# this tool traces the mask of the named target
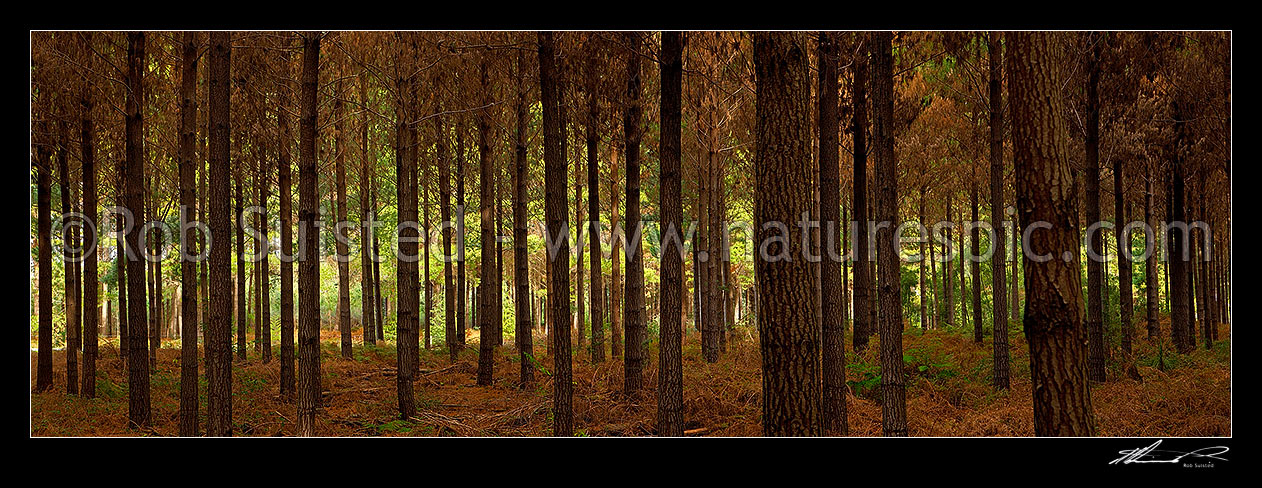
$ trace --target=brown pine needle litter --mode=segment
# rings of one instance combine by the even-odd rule
[[[394,344],[355,348],[355,360],[340,359],[337,330],[322,330],[323,408],[317,415],[317,433],[323,436],[543,436],[551,434],[551,364],[544,337],[535,338],[538,363],[535,384],[524,389],[519,383],[520,361],[508,338],[495,355],[495,383],[487,388],[476,386],[477,346],[474,334],[455,364],[448,361],[446,350],[422,350],[416,389],[418,413],[410,419],[398,418]],[[1167,319],[1162,322],[1158,341],[1148,341],[1142,323],[1136,326],[1134,351],[1128,359],[1118,347],[1110,351],[1108,381],[1093,386],[1091,394],[1099,436],[1231,436],[1230,326],[1219,325],[1219,341],[1207,351],[1203,343],[1190,355],[1172,353]],[[989,334],[981,345],[973,343],[970,331],[905,329],[904,350],[909,430],[913,436],[1033,436],[1032,403],[1027,349],[1019,322],[1010,328],[1011,390],[996,392],[991,385],[993,355]],[[95,400],[65,393],[65,352],[54,351],[54,390],[31,395],[31,436],[174,436],[178,433],[179,341],[164,343],[151,378],[152,421],[148,429],[128,430],[126,376],[114,338],[102,342]],[[698,334],[690,328],[683,345],[685,435],[692,436],[761,436],[761,360],[754,332],[741,329],[729,334],[726,349],[717,363],[708,364],[702,359]],[[573,415],[577,436],[641,436],[654,434],[656,414],[657,348],[654,342],[644,375],[645,389],[632,397],[623,392],[621,360],[592,364],[586,351],[575,354]],[[265,364],[251,346],[247,361],[233,363],[233,434],[243,436],[294,436],[295,404],[283,402],[278,393],[279,346],[273,345],[273,360]],[[879,337],[857,354],[851,351],[847,332],[848,422],[851,436],[880,436]],[[200,387],[203,428],[206,402],[204,378]],[[31,378],[34,385],[36,353],[31,351]],[[1141,380],[1126,372],[1133,364]]]

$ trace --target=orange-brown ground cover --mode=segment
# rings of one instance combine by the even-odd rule
[[[324,408],[316,417],[320,436],[549,436],[551,425],[551,357],[541,352],[535,386],[524,390],[518,385],[520,363],[511,345],[497,352],[494,385],[476,387],[476,336],[453,365],[444,350],[421,351],[421,375],[416,382],[418,415],[408,421],[397,419],[393,344],[365,348],[356,344],[354,361],[339,358],[337,331],[325,330],[322,335]],[[1012,364],[1011,390],[997,393],[990,386],[992,354],[989,335],[983,344],[973,344],[970,332],[937,330],[924,332],[909,327],[904,337],[909,430],[912,436],[1033,436],[1032,411],[1027,348],[1018,323],[1011,328]],[[1229,327],[1223,325],[1215,348],[1178,357],[1169,350],[1168,329],[1163,328],[1164,345],[1138,339],[1133,361],[1123,360],[1121,350],[1111,351],[1109,381],[1091,388],[1099,436],[1223,436],[1231,434],[1230,357]],[[152,426],[142,431],[128,430],[126,379],[114,342],[102,343],[96,400],[65,394],[64,353],[54,352],[54,391],[31,394],[31,436],[81,436],[176,435],[178,428],[179,346],[164,343],[152,381]],[[760,436],[760,357],[754,331],[746,326],[733,332],[721,360],[709,365],[702,360],[697,332],[689,330],[684,349],[685,412],[687,435]],[[574,367],[574,415],[578,436],[651,435],[656,413],[656,344],[645,376],[647,392],[633,400],[621,393],[622,363],[614,360],[592,365],[585,352],[577,355]],[[293,436],[295,405],[282,402],[278,395],[279,360],[264,364],[251,347],[247,361],[234,363],[233,435]],[[856,356],[847,346],[847,376],[852,390],[847,402],[851,436],[875,436],[881,433],[878,348],[875,343]],[[1137,380],[1125,372],[1132,362],[1142,379]],[[31,382],[33,386],[36,352],[31,351]],[[200,390],[204,416],[205,383]]]

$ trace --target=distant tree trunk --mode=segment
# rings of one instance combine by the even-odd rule
[[[129,407],[128,414],[130,428],[148,427],[150,420],[150,364],[147,360],[146,342],[146,304],[144,299],[146,283],[145,261],[139,255],[144,253],[140,246],[140,226],[134,226],[127,233],[126,246],[138,255],[127,258],[127,277],[128,295],[133,298],[129,303],[129,321],[128,330],[132,347],[129,352],[129,377],[128,381]],[[143,77],[146,64],[145,51],[145,32],[130,32],[128,36],[128,87],[125,123],[126,141],[126,156],[124,172],[126,181],[126,206],[134,216],[146,216],[144,197],[145,165],[143,141]]]
[[[611,266],[609,291],[610,343],[610,351],[612,360],[622,358],[624,348],[622,316],[622,297],[623,289],[619,240],[615,237],[620,224],[620,193],[615,190],[619,187],[618,174],[618,156],[622,149],[619,144],[611,144],[610,157],[610,226],[611,230],[610,255]],[[611,137],[615,139],[619,136],[615,133]]]
[[[377,341],[384,341],[384,323],[383,318],[385,314],[384,307],[385,301],[382,296],[381,287],[380,262],[379,239],[376,233],[372,233],[372,263],[374,312],[374,323],[378,325],[375,329]],[[377,211],[377,190],[374,178],[374,184],[371,191],[371,205],[373,214],[376,215]]]
[[[231,282],[230,243],[224,238],[220,245],[210,242],[210,262],[208,266],[209,314],[206,330],[207,422],[206,434],[210,436],[231,436],[231,379],[232,369],[231,326],[233,304]],[[209,63],[207,73],[208,83],[208,166],[209,206],[208,211],[210,236],[231,236],[230,205],[230,119],[231,45],[229,32],[218,31],[210,33]]]
[[[533,303],[529,279],[529,264],[527,252],[526,193],[526,179],[528,175],[528,148],[527,135],[529,120],[526,80],[527,75],[525,50],[518,50],[516,60],[516,83],[517,93],[513,207],[514,281],[516,291],[515,298],[516,337],[520,363],[520,381],[523,389],[530,388],[534,380],[533,333],[532,329]],[[447,220],[447,188],[444,180],[443,192],[444,220]],[[447,291],[449,295],[453,292],[449,265],[446,269]],[[448,311],[448,334],[454,331]],[[453,309],[452,297],[447,299],[448,310]],[[449,247],[449,235],[445,235],[445,245]]]
[[[1085,132],[1086,163],[1085,213],[1086,225],[1090,226],[1100,221],[1099,112],[1099,99],[1098,88],[1100,75],[1099,62],[1102,39],[1092,34],[1086,34],[1090,50],[1086,65],[1087,83],[1086,90],[1087,94]],[[1087,255],[1087,308],[1086,327],[1088,334],[1088,376],[1093,381],[1105,381],[1105,354],[1103,326],[1103,300],[1102,293],[1104,285],[1103,264],[1097,256],[1103,245],[1102,233],[1098,230],[1089,236]]]
[[[1061,87],[1060,74],[1055,67],[1062,55],[1058,33],[1010,33],[1007,40],[1011,54],[1007,56],[1009,97],[1013,123],[1014,160],[1016,164],[1017,200],[1022,229],[1036,222],[1055,222],[1057,226],[1032,233],[1028,245],[1048,259],[1024,260],[1026,308],[1024,327],[1030,350],[1035,433],[1039,436],[1092,436],[1095,428],[1086,369],[1085,332],[1082,325],[1081,288],[1077,261],[1078,237],[1075,221],[1075,194],[1063,190],[1074,185],[1068,146],[1068,128],[1062,98],[1045,96]]]
[[[836,435],[848,435],[848,426],[846,418],[844,332],[845,325],[843,273],[840,260],[834,258],[840,207],[838,80],[839,49],[836,35],[822,31],[819,35],[818,57],[819,67],[818,75],[819,181],[820,226],[827,236],[822,242],[825,249],[822,256],[820,274],[820,297],[822,344],[823,407],[821,413],[825,432]]]
[[[760,33],[754,35],[754,54],[756,82],[755,242],[775,244],[767,250],[777,260],[757,259],[759,287],[764,295],[758,310],[759,337],[762,354],[762,412],[763,434],[769,436],[813,436],[822,434],[819,345],[820,325],[814,312],[818,299],[811,264],[803,260],[805,229],[795,224],[813,205],[811,192],[803,191],[811,182],[810,151],[809,63],[807,46],[800,34],[782,32]]]
[[[194,238],[191,229],[181,235],[181,336],[181,378],[180,383],[179,432],[180,436],[196,436],[198,431],[199,400],[198,396],[197,293],[195,263],[190,259],[194,254],[193,246]],[[194,184],[196,131],[196,101],[198,44],[195,33],[186,31],[183,36],[181,81],[179,189],[181,228],[187,223],[197,198]],[[95,267],[88,267],[93,278],[91,286],[95,290]]]
[[[118,236],[116,240],[118,285],[120,342],[119,359],[126,368],[130,352],[130,341],[127,292],[127,261],[125,249],[127,249],[124,227],[124,216],[120,214],[118,218]],[[116,171],[117,177],[115,184],[115,202],[117,206],[126,208],[127,204],[126,200],[125,179],[126,174],[122,171]],[[125,161],[118,164],[119,168],[125,168]]]
[[[955,313],[955,300],[952,263],[956,262],[955,256],[958,256],[958,252],[954,250],[954,242],[952,233],[949,227],[945,230],[945,240],[942,253],[943,259],[944,290],[946,297],[946,312],[944,318],[947,326],[953,326]],[[946,218],[948,222],[954,222],[953,199],[949,193],[946,200]]]
[[[603,336],[604,312],[603,305],[604,293],[601,262],[604,255],[600,239],[598,142],[600,138],[599,131],[599,110],[597,94],[597,64],[592,51],[587,63],[587,88],[588,120],[586,129],[587,161],[588,211],[591,270],[590,309],[591,333],[591,362],[596,363],[603,362],[605,345]]]
[[[493,166],[490,145],[491,116],[488,111],[482,110],[477,121],[479,136],[478,144],[481,170],[479,199],[481,227],[480,232],[481,256],[482,262],[480,268],[480,291],[498,292],[493,258],[495,251],[493,192]],[[491,386],[493,379],[495,338],[491,323],[495,310],[493,297],[487,297],[485,292],[479,299],[478,320],[480,342],[477,378],[477,385]],[[484,55],[480,67],[480,76],[483,99],[483,105],[490,104],[488,61]]]
[[[554,32],[540,32],[538,50],[544,137],[545,181],[545,208],[548,237],[556,244],[555,251],[547,250],[547,260],[554,264],[549,270],[554,293],[549,293],[549,310],[547,314],[552,337],[550,354],[553,358],[553,436],[568,437],[573,435],[572,382],[569,328],[567,323],[569,315],[569,296],[559,296],[570,287],[567,266],[569,259],[568,243],[563,241],[568,218],[565,197],[567,165],[561,144],[562,129],[558,112],[561,101],[558,97]]]
[[[282,81],[282,86],[278,87],[277,117],[280,140],[278,147],[278,167],[280,235],[280,243],[282,255],[279,259],[280,263],[280,334],[281,338],[280,351],[280,394],[283,401],[290,402],[294,400],[296,392],[295,361],[294,282],[293,262],[294,260],[292,226],[293,222],[292,199],[292,176],[291,153],[292,136],[289,122],[290,104],[289,100],[290,86],[287,81]],[[288,80],[290,75],[290,57],[288,49],[281,49],[280,53],[281,59],[281,80]],[[287,38],[285,42],[286,48],[291,43]]]
[[[270,240],[268,236],[268,219],[267,215],[269,192],[271,186],[270,171],[270,166],[266,157],[260,158],[261,176],[259,203],[261,209],[257,217],[259,235],[260,259],[256,266],[259,270],[258,277],[258,311],[259,315],[258,322],[261,326],[261,336],[256,336],[256,341],[262,345],[262,360],[264,364],[269,363],[272,358],[271,340],[270,291],[270,271],[269,256],[271,252]]]
[[[359,100],[361,107],[360,138],[359,185],[358,198],[360,205],[360,235],[361,275],[360,283],[361,291],[361,317],[363,344],[375,346],[377,337],[376,327],[380,327],[374,314],[375,302],[372,275],[372,265],[374,260],[370,252],[372,239],[376,232],[369,225],[370,220],[375,220],[375,215],[371,214],[369,205],[370,201],[369,195],[374,184],[372,176],[375,169],[369,155],[368,148],[370,118],[368,98],[368,73],[366,69],[358,75]],[[441,147],[442,141],[438,141]]]
[[[991,222],[995,238],[991,243],[993,355],[993,386],[998,390],[1008,389],[1010,376],[1007,308],[1005,276],[1006,245],[1008,241],[1004,234],[1003,165],[1003,103],[1001,89],[1002,65],[1002,49],[996,32],[988,35],[990,154],[990,192]]]
[[[455,351],[451,352],[451,359],[453,363],[466,342],[466,322],[467,318],[466,299],[468,293],[466,275],[465,252],[465,167],[464,137],[465,124],[462,118],[456,129],[457,142],[456,147],[457,158],[456,173],[457,190],[456,195],[456,247],[457,273],[456,282],[459,287],[456,306],[457,316],[457,334],[458,343]]]
[[[98,259],[97,248],[99,241],[97,232],[84,233],[90,241],[84,241],[85,249],[92,249],[85,255],[83,284],[84,296],[84,309],[89,312],[84,315],[83,332],[83,360],[80,393],[84,398],[95,398],[96,376],[96,360],[98,352],[98,339],[99,315],[97,311],[99,299],[98,290]],[[86,74],[81,95],[81,123],[80,144],[82,164],[83,192],[83,211],[86,221],[97,224],[98,193],[95,156],[95,126],[92,117],[93,101]],[[107,317],[105,326],[110,327],[111,318]],[[110,301],[106,300],[105,305],[108,314]],[[196,361],[196,348],[194,344],[194,361]]]
[[[71,220],[69,215],[76,212],[74,196],[68,168],[69,150],[69,126],[65,117],[60,117],[57,123],[57,157],[59,184],[59,198],[63,211],[62,248],[62,262],[64,269],[64,297],[65,323],[66,387],[69,394],[77,394],[79,385],[78,372],[78,353],[80,346],[80,310],[79,289],[76,278],[79,264],[74,250],[77,246],[73,229],[64,223]]]
[[[38,342],[36,392],[50,391],[53,387],[52,348],[52,275],[51,202],[50,179],[51,165],[50,156],[51,150],[45,142],[36,147],[37,158],[36,168],[37,192],[38,275]],[[41,122],[41,132],[48,132],[46,122]],[[132,122],[129,117],[128,124]]]
[[[1188,332],[1188,325],[1193,319],[1192,314],[1189,310],[1189,273],[1187,259],[1187,248],[1186,227],[1181,228],[1176,225],[1167,230],[1169,249],[1167,265],[1169,278],[1169,294],[1171,302],[1171,327],[1173,341],[1177,351],[1181,354],[1190,353],[1194,347],[1194,340]],[[1171,217],[1169,221],[1173,223],[1182,223],[1186,221],[1185,193],[1185,175],[1182,158],[1179,152],[1183,146],[1186,124],[1181,118],[1182,114],[1180,105],[1176,100],[1173,104],[1176,137],[1171,151],[1172,161],[1170,168],[1170,201],[1169,205]]]
[[[680,180],[682,64],[683,34],[677,31],[662,32],[660,99],[661,128],[660,181],[659,198],[662,223],[661,269],[661,305],[657,435],[677,437],[683,435],[682,316],[683,275],[682,268],[682,237],[678,241],[679,249],[669,249],[669,236],[681,231],[682,219],[681,184]],[[589,127],[589,183],[591,187],[591,213],[597,215],[597,170],[595,156],[595,136],[593,128],[596,117],[593,107]],[[598,223],[593,223],[591,230],[593,246],[593,297],[601,296],[600,285]],[[599,301],[596,297],[593,301],[593,353],[603,350],[598,347]]]
[[[971,189],[970,197],[971,211],[971,221],[970,252],[968,257],[972,286],[972,314],[974,335],[973,339],[975,344],[982,344],[984,335],[983,316],[981,305],[980,240],[980,228],[976,225],[979,221],[979,194],[977,168],[981,161],[973,165],[970,181]],[[980,157],[980,149],[975,154]]]
[[[1145,272],[1146,307],[1146,321],[1147,339],[1151,341],[1156,338],[1159,332],[1158,328],[1159,288],[1157,266],[1159,255],[1158,250],[1159,246],[1158,235],[1155,230],[1151,235],[1145,234],[1145,247],[1148,257],[1144,264]],[[1151,227],[1153,222],[1152,210],[1154,197],[1152,186],[1152,177],[1151,166],[1146,163],[1144,211],[1144,222]]]
[[[298,368],[297,385],[298,403],[297,410],[298,436],[315,436],[315,412],[321,402],[320,351],[320,287],[319,254],[320,234],[316,226],[318,216],[317,129],[318,125],[317,94],[321,34],[308,32],[302,34],[303,52],[301,78],[300,104],[299,187],[299,201],[298,222],[300,237],[298,253]],[[408,373],[401,367],[396,376],[403,377]]]
[[[451,175],[451,162],[447,155],[447,144],[449,140],[443,117],[435,117],[438,131],[436,149],[439,168],[440,216],[443,223],[441,229],[443,249],[445,332],[445,343],[448,350],[450,360],[455,363],[459,349],[456,326],[456,286],[454,280],[452,266],[452,242],[451,207],[450,203],[451,197],[450,179]]]
[[[1130,233],[1122,231],[1128,220],[1128,209],[1125,200],[1125,191],[1122,158],[1115,158],[1113,170],[1116,236],[1117,249],[1120,302],[1120,326],[1122,330],[1122,347],[1124,352],[1128,357],[1132,352],[1132,345],[1134,333],[1132,322],[1133,308],[1132,279],[1132,266],[1130,248]]]
[[[643,131],[641,120],[642,111],[640,98],[641,82],[640,52],[642,41],[639,33],[630,32],[624,35],[629,48],[627,55],[627,79],[626,106],[623,122],[626,156],[626,213],[628,225],[627,246],[624,250],[626,258],[625,306],[623,312],[623,321],[626,326],[626,357],[624,363],[624,392],[631,397],[636,397],[643,386],[643,371],[647,356],[647,334],[644,321],[644,305],[645,301],[641,242],[642,218],[640,211],[640,144]]]
[[[244,361],[246,356],[247,303],[245,269],[244,243],[243,198],[242,192],[243,182],[243,176],[239,161],[233,173],[235,180],[235,216],[233,233],[236,238],[236,262],[237,266],[236,285],[237,356],[237,360]],[[244,138],[243,134],[238,134],[238,139]]]
[[[346,166],[344,160],[345,151],[344,142],[345,138],[344,109],[342,84],[339,80],[336,85],[333,106],[333,111],[335,138],[334,152],[336,204],[335,221],[334,225],[336,258],[338,277],[338,323],[340,335],[341,355],[344,359],[353,359],[350,303],[349,292],[349,260],[348,237],[344,224],[347,218],[346,187]]]
[[[858,48],[854,59],[853,78],[851,82],[852,101],[853,177],[852,200],[855,225],[855,256],[853,293],[854,311],[852,346],[855,351],[861,351],[866,348],[869,338],[875,330],[875,325],[870,319],[875,313],[870,310],[872,281],[870,273],[869,214],[867,196],[867,157],[866,134],[868,124],[866,99],[867,79],[867,49]],[[856,34],[859,45],[867,39],[863,34]]]
[[[877,192],[876,213],[878,222],[889,222],[889,230],[877,232],[881,313],[880,318],[883,432],[885,436],[907,436],[904,366],[902,344],[902,322],[900,290],[900,265],[897,242],[894,232],[899,222],[896,190],[897,182],[897,161],[894,156],[893,111],[893,68],[891,34],[887,31],[871,33],[869,46],[873,64],[872,82],[873,106],[874,159],[876,164]]]

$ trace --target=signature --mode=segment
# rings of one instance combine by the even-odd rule
[[[1123,450],[1118,452],[1123,456],[1113,460],[1108,464],[1157,463],[1177,464],[1189,457],[1226,461],[1227,459],[1219,456],[1228,452],[1229,448],[1225,446],[1219,446],[1207,447],[1188,452],[1156,449],[1163,441],[1159,440],[1144,448]]]

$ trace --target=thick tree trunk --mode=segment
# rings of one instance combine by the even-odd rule
[[[516,79],[517,85],[515,157],[513,184],[513,223],[516,344],[520,355],[520,382],[523,389],[531,388],[536,363],[533,353],[533,300],[529,278],[529,264],[527,252],[526,193],[526,180],[528,176],[527,137],[529,118],[526,82],[526,59],[525,50],[518,50],[516,60]],[[453,292],[449,267],[446,267],[447,293]],[[448,334],[454,331],[448,311]],[[449,311],[453,306],[453,300],[448,297],[447,304]],[[446,207],[447,197],[445,193],[442,201]],[[449,247],[449,239],[445,236],[445,245]],[[444,221],[447,212],[444,206]],[[443,192],[447,188],[444,180]]]
[[[837,242],[840,207],[838,81],[839,46],[834,33],[819,32],[818,59],[819,69],[818,73],[819,187],[820,227],[827,237],[822,240],[824,251],[821,259],[820,280],[820,298],[822,345],[823,406],[821,413],[824,432],[835,435],[848,435],[846,400],[844,337],[845,322],[843,278],[844,270],[834,251]]]
[[[1087,96],[1085,130],[1086,134],[1085,147],[1086,180],[1085,211],[1086,225],[1090,226],[1100,221],[1099,108],[1098,88],[1100,75],[1099,60],[1103,40],[1092,34],[1088,34],[1086,39],[1091,48],[1086,65],[1087,75]],[[1102,295],[1104,284],[1103,264],[1097,256],[1103,245],[1102,233],[1098,230],[1089,236],[1087,255],[1087,308],[1086,327],[1088,334],[1088,376],[1093,381],[1105,381],[1105,350],[1103,328],[1103,299]]]
[[[995,238],[991,243],[992,252],[991,261],[992,268],[993,386],[998,390],[1008,389],[1010,374],[1008,335],[1008,325],[1005,274],[1006,246],[1008,241],[1004,233],[1003,166],[1003,106],[1001,88],[1002,53],[1000,44],[996,38],[999,34],[993,32],[988,35],[990,156],[990,194],[991,222]]]
[[[199,406],[198,389],[197,292],[195,263],[190,259],[194,254],[192,228],[181,236],[181,336],[181,378],[180,383],[179,432],[181,436],[196,436],[198,432],[198,416]],[[179,191],[181,227],[189,221],[197,198],[194,184],[196,129],[196,101],[198,45],[195,32],[185,32],[183,37],[181,82]],[[88,273],[95,277],[95,272]]]
[[[293,401],[296,392],[295,361],[293,265],[294,260],[292,226],[293,221],[292,202],[292,168],[290,156],[292,137],[289,122],[289,86],[286,81],[277,90],[278,96],[277,117],[280,140],[278,147],[278,168],[280,236],[281,253],[280,262],[280,359],[280,394],[283,401],[288,402]],[[281,80],[287,80],[290,75],[289,50],[281,49]],[[286,48],[290,41],[285,40]]]
[[[549,269],[553,292],[549,292],[549,304],[547,317],[552,338],[550,354],[553,358],[553,436],[568,437],[573,435],[572,382],[570,343],[568,320],[570,307],[568,299],[569,277],[566,264],[569,260],[568,243],[563,241],[568,218],[565,197],[567,166],[561,143],[562,129],[558,112],[561,101],[558,97],[554,32],[540,32],[538,50],[544,137],[545,183],[545,208],[548,238],[555,244],[554,248],[548,249],[546,259],[553,264]]]
[[[683,33],[675,31],[662,33],[660,99],[661,131],[660,179],[659,198],[662,219],[661,308],[659,363],[657,431],[658,436],[683,436],[683,410],[682,344],[683,332],[682,314],[683,276],[682,270],[683,247],[682,238],[676,240],[679,249],[669,247],[670,237],[679,233],[682,225],[681,185],[680,180],[682,63]],[[592,186],[590,207],[593,215],[597,215],[596,191],[597,173],[595,158],[595,133],[589,126],[589,182]],[[600,297],[599,262],[594,256],[599,256],[598,223],[594,223],[591,230],[593,245],[593,297]],[[593,324],[599,323],[598,300],[593,300]],[[593,352],[597,351],[597,337],[593,326]],[[590,126],[594,126],[596,117],[593,107]]]
[[[762,362],[762,419],[764,436],[813,436],[822,434],[819,345],[820,325],[814,312],[819,299],[810,263],[803,259],[805,229],[795,224],[812,206],[812,194],[803,191],[811,182],[810,152],[809,66],[807,44],[800,33],[754,33],[754,56],[756,75],[756,144],[755,242],[774,244],[766,248],[774,260],[761,257],[756,261],[759,286],[764,296],[758,310],[758,324]]]
[[[212,32],[210,36],[209,63],[207,73],[208,83],[208,184],[209,188],[208,209],[210,236],[222,236],[219,241],[209,242],[210,262],[208,266],[209,314],[206,328],[207,424],[206,434],[210,436],[231,436],[231,363],[232,359],[231,336],[231,323],[233,311],[233,293],[231,285],[231,248],[229,238],[232,234],[230,184],[230,97],[231,45],[229,32]]]
[[[626,357],[624,363],[624,393],[632,398],[636,398],[643,387],[643,371],[647,358],[647,333],[644,321],[644,305],[645,301],[641,242],[642,218],[640,210],[640,144],[643,133],[642,123],[640,50],[642,41],[639,33],[630,32],[624,35],[629,48],[626,61],[627,77],[626,107],[623,120],[626,166],[626,219],[629,225],[625,249],[626,263],[625,304],[622,317],[626,327]]]
[[[855,236],[854,243],[855,256],[853,293],[854,311],[852,344],[855,351],[861,351],[866,348],[869,338],[876,329],[872,319],[874,311],[870,310],[871,302],[870,292],[872,288],[870,245],[869,238],[870,223],[868,206],[866,133],[868,129],[866,95],[868,54],[866,49],[857,46],[851,83],[852,101],[853,179],[852,193]],[[857,45],[867,41],[866,35],[856,33]]]
[[[890,32],[882,31],[871,34],[869,46],[873,65],[872,79],[873,109],[874,161],[876,165],[877,191],[876,214],[878,222],[889,222],[888,230],[877,232],[881,314],[879,319],[881,350],[883,432],[885,436],[907,436],[905,388],[903,369],[902,333],[903,329],[899,277],[901,269],[896,238],[893,233],[899,222],[896,190],[897,182],[897,161],[894,154],[893,113],[893,64]]]
[[[494,301],[498,294],[498,286],[494,263],[495,250],[493,192],[493,166],[490,145],[491,118],[488,111],[482,110],[477,121],[479,137],[478,144],[480,163],[480,185],[479,204],[481,226],[480,231],[481,256],[480,275],[480,290],[484,292],[479,298],[478,319],[480,345],[478,359],[477,384],[487,386],[492,384],[493,378],[495,340],[492,321],[495,310]],[[488,61],[484,56],[479,69],[484,106],[490,103]]]
[[[129,427],[134,428],[148,427],[150,420],[150,365],[146,348],[146,304],[144,299],[146,283],[145,262],[141,256],[140,233],[139,226],[134,226],[127,232],[126,246],[136,254],[127,258],[127,284],[129,297],[128,330],[132,347],[129,351],[128,365]],[[141,32],[128,33],[128,89],[126,106],[125,129],[126,156],[124,172],[126,183],[126,207],[137,217],[146,215],[144,198],[145,164],[143,141],[143,104],[144,100],[143,79],[145,68],[145,34]]]
[[[99,316],[97,312],[99,300],[98,289],[98,259],[97,248],[99,241],[97,232],[90,232],[85,234],[89,240],[84,241],[85,249],[92,249],[85,257],[83,270],[84,309],[89,312],[84,314],[83,331],[83,360],[80,393],[84,398],[95,398],[96,376],[96,362],[98,351],[98,338]],[[85,76],[85,83],[81,93],[81,125],[80,142],[83,182],[83,211],[86,221],[97,224],[98,193],[95,156],[96,140],[94,121],[92,117],[93,104],[92,89]],[[108,317],[109,313],[109,300],[104,303],[107,312],[106,327],[110,327],[112,317]],[[196,349],[194,345],[194,361],[196,361]]]
[[[69,154],[69,122],[62,116],[57,123],[57,159],[59,183],[59,197],[63,214],[62,218],[63,228],[61,233],[63,242],[62,254],[64,294],[65,328],[66,383],[67,393],[76,395],[79,386],[78,371],[78,354],[80,347],[80,326],[81,318],[79,292],[77,280],[79,262],[74,250],[77,246],[74,229],[64,223],[71,221],[70,215],[77,211],[68,166]]]
[[[1016,164],[1017,200],[1022,229],[1038,222],[1052,222],[1053,228],[1035,230],[1028,245],[1042,258],[1024,260],[1026,308],[1024,326],[1030,352],[1035,432],[1037,436],[1092,436],[1095,428],[1086,369],[1085,332],[1082,324],[1081,287],[1077,261],[1078,243],[1073,175],[1068,148],[1068,129],[1062,98],[1045,96],[1061,87],[1060,74],[1054,67],[1061,59],[1061,42],[1054,33],[1011,33],[1007,40],[1011,53],[1007,58],[1009,96],[1013,122],[1014,160]]]
[[[302,33],[303,52],[299,103],[300,107],[299,182],[299,200],[298,223],[300,239],[298,253],[298,321],[297,325],[298,361],[297,389],[298,403],[297,410],[298,436],[315,436],[315,413],[321,402],[320,347],[320,291],[319,252],[320,234],[316,226],[318,215],[317,131],[318,126],[317,91],[319,80],[320,34],[312,32]],[[402,377],[407,374],[401,367],[397,376]]]

